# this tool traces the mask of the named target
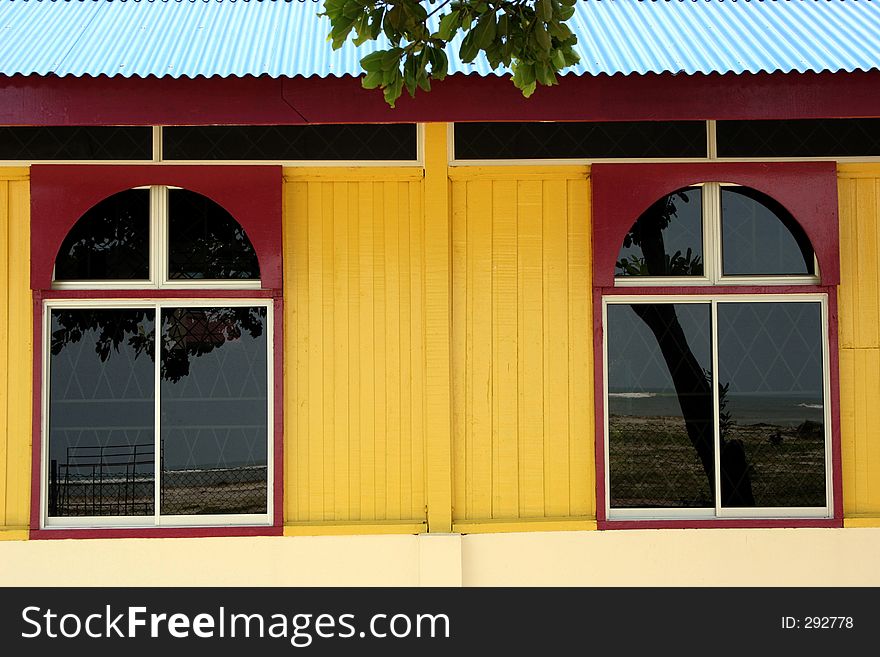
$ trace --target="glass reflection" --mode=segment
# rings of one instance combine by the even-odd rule
[[[154,311],[146,309],[106,310],[76,310],[51,310],[51,328],[49,400],[48,513],[49,517],[92,516],[135,516],[152,515],[154,511],[154,371],[153,359]]]
[[[131,189],[114,195],[95,205],[80,218],[67,235],[59,250],[56,260],[54,277],[56,281],[91,280],[149,280],[149,231],[150,193],[148,189]]]
[[[612,304],[607,306],[608,392],[610,498],[611,508],[680,507],[714,507],[714,412],[711,377],[711,317],[709,304]]]
[[[244,230],[226,210],[206,197],[184,189],[170,189],[169,193],[169,279],[260,279],[259,268],[255,251]]]
[[[702,199],[702,188],[694,187],[679,190],[657,201],[641,215],[625,237],[616,265],[616,276],[703,276]]]
[[[741,462],[741,468],[729,468],[722,473],[722,507],[821,507],[826,505],[824,386],[821,305],[816,302],[767,303],[718,303],[719,380],[724,397],[721,421],[722,447],[732,462]]]
[[[161,435],[161,513],[176,515],[263,513],[267,511],[268,422],[266,307],[221,307],[217,308],[171,308],[162,310],[162,352],[160,394]]]
[[[721,187],[722,253],[723,275],[813,275],[815,271],[813,251],[809,240],[801,227],[785,208],[768,196],[747,187]]]

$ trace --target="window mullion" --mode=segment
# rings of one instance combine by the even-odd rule
[[[720,197],[720,184],[712,182],[703,184],[703,221],[705,239],[704,250],[705,257],[704,268],[705,273],[710,282],[715,285],[719,284],[722,272],[721,257]]]
[[[160,505],[161,501],[161,406],[160,393],[161,383],[162,325],[161,304],[156,303],[155,307],[154,332],[154,456],[154,524],[158,525],[161,521]]]
[[[163,194],[162,192],[163,188],[159,186],[150,186],[150,225],[149,282],[148,286],[154,288],[160,287],[161,281],[160,251],[163,237],[162,214]]]
[[[711,307],[711,325],[710,329],[711,341],[713,412],[714,472],[714,489],[715,511],[716,517],[720,516],[721,510],[721,451],[720,418],[719,375],[718,334],[717,311],[718,301],[713,299],[710,303]]]
[[[155,278],[156,286],[160,288],[167,284],[168,260],[168,188],[164,186],[159,186],[156,193],[154,209],[155,224],[157,228],[157,238],[154,248],[155,255],[152,261],[158,269]]]

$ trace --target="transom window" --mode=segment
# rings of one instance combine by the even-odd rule
[[[176,187],[156,186],[126,190],[108,197],[84,213],[65,237],[55,262],[54,289],[43,302],[43,463],[41,528],[270,525],[273,521],[273,354],[274,308],[272,296],[258,289],[245,293],[241,288],[260,288],[260,271],[256,251],[239,223],[221,206],[202,195]],[[143,290],[134,299],[127,289]]]
[[[633,294],[605,287],[602,298],[604,380],[605,518],[609,520],[649,520],[757,518],[832,518],[831,415],[828,292],[820,286],[816,256],[803,228],[778,201],[750,187],[707,182],[679,189],[656,200],[631,225],[620,245],[615,267],[614,286],[629,286]],[[785,293],[773,292],[780,285],[786,285]]]
[[[672,284],[702,285],[713,284],[755,284],[758,280],[770,284],[818,283],[818,267],[809,239],[797,222],[781,204],[765,194],[749,187],[711,182],[679,189],[659,199],[643,212],[629,230],[620,249],[615,268],[616,284],[621,285]]]
[[[260,288],[260,273],[256,253],[244,230],[226,210],[207,197],[185,189],[163,186],[154,186],[126,190],[97,203],[79,219],[63,241],[56,260],[53,286],[57,289],[78,289],[144,287],[171,288],[204,287]]]

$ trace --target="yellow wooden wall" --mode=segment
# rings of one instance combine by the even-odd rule
[[[589,194],[587,167],[461,167],[451,170],[452,254],[453,518],[458,531],[485,531],[525,520],[559,520],[558,527],[589,527],[595,516],[595,473],[593,453],[593,386]]]
[[[291,533],[297,533],[297,525],[333,524],[362,525],[362,531],[419,531],[426,518],[425,463],[426,403],[425,326],[425,232],[422,169],[327,169],[285,169],[284,208],[285,478],[285,521]]]
[[[880,520],[880,247],[880,164],[839,165],[841,283],[839,289],[840,392],[842,462],[845,516],[847,525],[872,524]]]
[[[29,520],[31,444],[32,374],[32,308],[29,281],[29,258],[30,210],[28,168],[0,168],[0,538],[26,538]]]

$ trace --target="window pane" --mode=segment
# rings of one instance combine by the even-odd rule
[[[610,502],[612,508],[685,507],[714,507],[714,406],[710,371],[711,357],[710,304],[658,304],[607,305],[608,395]]]
[[[169,264],[168,279],[259,279],[259,267],[255,251],[244,230],[226,210],[206,197],[184,189],[169,189]]]
[[[161,485],[161,513],[174,515],[267,513],[268,415],[267,380],[267,313],[265,307],[163,308],[162,315],[162,353],[160,390],[162,458]]]
[[[608,158],[691,157],[705,157],[707,142],[705,121],[685,122],[514,122],[494,123],[480,122],[455,124],[454,133],[455,159]]]
[[[718,303],[719,385],[721,389],[722,505],[728,507],[821,507],[826,505],[824,394],[821,305],[815,302],[767,303]]]
[[[681,189],[661,199],[642,214],[626,235],[616,265],[616,276],[703,276],[702,199],[702,189],[698,187]]]
[[[813,275],[815,271],[813,252],[808,237],[787,210],[771,198],[754,190],[744,187],[721,187],[722,238],[722,266],[724,275]]]
[[[279,161],[304,160],[417,160],[417,127],[413,124],[254,126],[191,126],[169,127],[163,129],[163,156],[169,160],[268,160]]]
[[[821,119],[815,120],[720,121],[716,126],[718,153],[722,157],[818,157],[873,156],[880,155],[880,119]]]
[[[154,514],[154,310],[51,310],[51,341],[49,399],[48,516],[53,517],[86,516],[141,516]]]
[[[55,281],[90,280],[149,280],[150,206],[150,191],[146,189],[132,189],[114,195],[100,202],[85,213],[70,230],[59,250],[55,266]]]
[[[49,127],[0,127],[0,160],[152,160],[152,129],[148,127],[112,127],[53,126]]]

